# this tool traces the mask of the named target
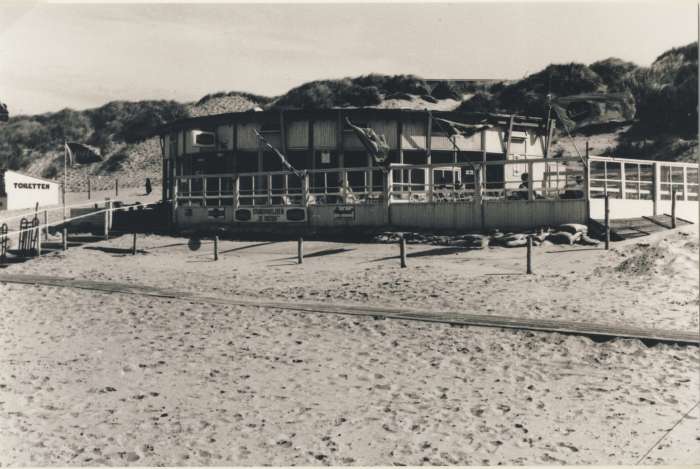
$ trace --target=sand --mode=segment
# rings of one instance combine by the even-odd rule
[[[633,339],[596,343],[586,337],[286,311],[278,309],[210,305],[184,301],[52,287],[2,284],[0,311],[0,465],[173,465],[608,464],[635,464],[699,399],[698,348],[663,345],[648,347]],[[210,243],[192,253],[183,238],[141,237],[138,246],[146,252],[130,257],[117,249],[130,247],[130,236],[88,244],[2,269],[2,274],[25,273],[129,282],[246,298],[382,305],[597,322],[682,330],[698,330],[698,231],[688,228],[613,245],[611,252],[544,246],[536,249],[534,276],[524,276],[524,249],[493,248],[481,251],[449,251],[441,247],[409,245],[408,269],[398,269],[397,246],[307,241],[305,264],[295,265],[296,243],[221,241],[221,260],[213,263]],[[644,464],[687,464],[700,462],[698,407],[644,460]]]

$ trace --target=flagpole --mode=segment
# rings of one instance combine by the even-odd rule
[[[64,139],[64,168],[62,193],[63,211],[63,216],[64,222],[67,217],[66,212],[66,195],[67,173],[67,143]]]

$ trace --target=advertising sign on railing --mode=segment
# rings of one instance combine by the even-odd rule
[[[307,218],[306,208],[298,207],[251,207],[249,208],[240,208],[234,211],[234,221],[239,222],[268,223],[293,222],[304,222]]]

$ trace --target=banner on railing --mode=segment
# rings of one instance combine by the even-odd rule
[[[307,213],[306,208],[296,207],[252,207],[250,208],[243,208],[237,209],[234,213],[234,221],[239,222],[266,223],[276,223],[303,222],[307,220]]]
[[[344,206],[337,206],[333,211],[333,215],[334,219],[339,220],[355,220],[355,207],[350,205]]]

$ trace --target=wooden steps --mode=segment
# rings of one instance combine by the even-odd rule
[[[667,214],[623,219],[610,219],[611,241],[618,241],[645,236],[657,232],[672,229],[671,224],[671,216]],[[592,219],[588,222],[592,233],[600,237],[604,237],[604,220],[596,219]],[[676,227],[692,224],[690,221],[676,217]]]

